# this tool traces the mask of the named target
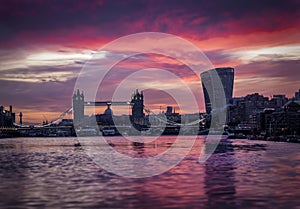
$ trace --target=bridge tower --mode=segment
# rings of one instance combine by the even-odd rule
[[[136,90],[133,95],[131,99],[132,107],[132,120],[133,126],[139,130],[141,129],[141,128],[144,124],[144,116],[145,116],[143,111],[144,107],[144,101],[143,92],[139,93],[139,92],[140,91]]]
[[[74,125],[79,125],[82,120],[83,120],[84,116],[84,97],[83,93],[84,92],[80,93],[78,88],[77,92],[74,93],[72,101],[73,101],[73,121]]]

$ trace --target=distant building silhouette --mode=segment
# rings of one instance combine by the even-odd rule
[[[104,111],[104,115],[112,116],[113,114],[113,112],[110,107],[112,105],[108,104],[106,110]]]
[[[253,93],[255,94],[250,94],[244,97],[237,98],[233,98],[231,103],[230,110],[230,117],[229,122],[230,120],[231,125],[243,124],[247,124],[255,129],[260,129],[265,130],[264,123],[262,119],[266,115],[272,114],[274,112],[281,112],[284,106],[288,102],[288,98],[284,95],[280,94],[275,95],[270,99],[264,96],[257,93]]]
[[[252,127],[256,126],[257,122],[257,113],[262,112],[263,112],[265,108],[269,107],[269,98],[264,96],[257,93],[253,93],[255,94],[250,94],[244,97],[237,98],[233,98],[231,104],[232,102],[229,112],[230,117],[229,119],[230,123],[237,124],[251,124]],[[280,97],[273,97],[277,99],[272,100],[272,104],[275,104],[271,107],[275,107],[277,105],[277,101],[279,103],[281,102],[276,98],[284,98],[284,96]]]
[[[171,115],[173,110],[173,107],[171,106],[167,106],[166,116],[167,115]]]
[[[281,108],[288,102],[288,98],[285,95],[281,94],[276,94],[278,95],[273,95],[273,96],[269,102],[268,106],[269,108],[273,108],[277,111],[281,110],[279,109]]]
[[[10,104],[9,109],[10,110],[5,110],[3,106],[0,106],[0,127],[13,127],[13,125],[15,122],[15,113],[13,113],[12,107]]]
[[[290,100],[280,109],[282,110],[277,111],[276,112],[274,108],[267,108],[262,112],[258,113],[259,116],[258,127],[259,132],[264,133],[270,136],[273,135],[299,135],[300,133],[300,101],[296,101]]]
[[[103,114],[100,114],[96,115],[97,123],[99,124],[110,125],[114,125],[113,114],[113,112],[111,108],[111,104],[107,104],[107,108],[105,110]]]
[[[300,88],[298,92],[295,92],[295,100],[300,100]]]
[[[23,122],[22,117],[23,117],[23,113],[21,111],[19,114],[19,122],[22,126]]]
[[[226,103],[228,105],[232,97],[233,92],[234,74],[234,68],[229,67],[225,67],[223,68],[216,68],[206,71],[201,74],[202,85],[203,89],[205,102],[205,106],[207,114],[210,114],[217,101],[213,101],[213,98],[210,98],[209,93],[211,93],[215,98],[220,99],[219,94],[220,89],[216,89],[219,87],[214,86],[213,82],[217,82],[213,80],[215,75],[218,75],[222,83],[225,95]]]

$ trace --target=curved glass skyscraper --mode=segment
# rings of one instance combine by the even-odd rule
[[[220,99],[218,98],[219,92],[223,89],[217,86],[218,82],[214,81],[214,76],[218,76],[222,84],[224,91],[226,101],[225,101],[227,106],[228,105],[232,96],[233,92],[234,74],[234,68],[229,67],[226,67],[222,68],[215,68],[204,72],[200,74],[201,78],[202,84],[204,94],[205,104],[207,114],[210,114],[214,106],[218,105],[214,105],[215,99],[211,99],[209,95],[209,91],[211,94],[211,98],[213,94],[215,96],[212,98],[215,98]]]

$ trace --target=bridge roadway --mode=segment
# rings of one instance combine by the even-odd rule
[[[110,101],[100,101],[102,102],[98,101],[93,102],[89,101],[85,101],[87,102],[84,102],[84,106],[104,106],[111,105],[120,106],[124,106],[133,105],[133,103],[126,101],[116,101],[118,102]]]

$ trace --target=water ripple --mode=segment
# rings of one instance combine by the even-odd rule
[[[201,164],[198,160],[201,148],[204,144],[204,140],[201,136],[196,142],[192,150],[181,163],[162,175],[141,179],[130,179],[117,176],[98,167],[86,154],[83,148],[73,146],[77,138],[32,138],[0,139],[0,208],[204,208],[208,209],[219,208],[296,208],[300,206],[300,200],[298,196],[300,192],[300,163],[299,144],[239,140],[223,141],[217,148],[215,152],[206,162]],[[155,146],[147,145],[139,148],[126,144],[119,137],[113,137],[109,139],[117,150],[126,154],[138,157],[154,156],[167,149],[174,141],[172,135],[161,139]]]

